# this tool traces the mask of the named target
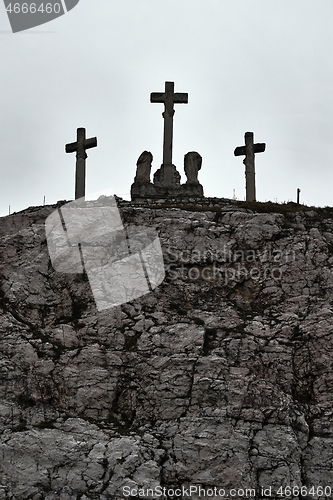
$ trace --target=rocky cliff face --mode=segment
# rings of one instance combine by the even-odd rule
[[[299,498],[298,493],[278,489],[303,486],[303,496],[310,498],[329,498],[332,492],[309,489],[333,485],[332,363],[333,357],[333,217],[330,211],[305,209],[293,212],[293,208],[260,214],[239,205],[222,203],[209,208],[140,208],[124,203],[121,211],[124,222],[157,228],[164,253],[166,279],[152,292],[129,303],[98,313],[86,276],[56,273],[50,264],[44,228],[45,219],[56,207],[37,207],[1,219],[0,230],[1,319],[0,352],[0,499],[122,499],[130,495],[158,498],[160,489],[150,493],[142,489],[160,487],[168,498],[199,498],[204,492],[212,498],[245,498],[255,489],[256,497]]]

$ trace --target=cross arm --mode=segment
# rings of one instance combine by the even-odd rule
[[[246,146],[241,146],[236,148],[235,147],[234,154],[236,156],[246,155]]]
[[[256,143],[258,144],[254,144],[254,153],[258,153],[263,152],[265,151],[266,145],[265,143]]]
[[[84,149],[88,149],[92,148],[97,147],[97,137],[92,137],[94,138],[85,139],[83,143]],[[73,143],[66,144],[65,149],[66,153],[72,153],[77,151],[78,149],[78,143],[77,141]]]
[[[253,145],[253,149],[254,153],[260,153],[265,151],[266,145],[265,143],[258,143]],[[241,147],[237,147],[234,151],[234,155],[237,156],[246,155],[247,153],[247,146],[239,146]]]
[[[150,102],[153,103],[164,103],[165,101],[165,93],[157,93],[155,92],[150,94]]]
[[[66,144],[65,149],[66,153],[72,153],[77,151],[77,142],[72,143]]]
[[[174,93],[172,97],[172,102],[176,103],[182,104],[181,103],[187,104],[188,102],[188,93]],[[164,93],[155,93],[155,92],[150,94],[150,102],[153,103],[165,103],[166,101],[166,94]]]
[[[84,142],[84,145],[85,149],[89,149],[92,148],[97,147],[97,137],[93,137],[93,138],[86,139]]]
[[[173,95],[173,99],[174,103],[178,103],[180,104],[182,103],[187,104],[188,102],[188,93],[176,93]]]

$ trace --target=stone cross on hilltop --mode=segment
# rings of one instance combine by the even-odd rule
[[[75,199],[77,199],[85,197],[85,188],[86,166],[86,159],[87,157],[86,150],[92,148],[97,147],[97,137],[86,139],[86,128],[77,128],[77,141],[73,143],[66,144],[65,149],[66,153],[71,153],[76,152],[76,166],[75,189]]]
[[[174,82],[165,82],[165,93],[151,93],[150,98],[150,103],[164,103],[164,111],[162,115],[164,119],[164,128],[163,151],[163,161],[162,168],[164,171],[164,179],[165,185],[172,185],[172,174],[173,170],[170,168],[172,165],[173,130],[173,117],[175,112],[174,108],[174,104],[188,104],[188,93],[174,93]]]
[[[188,152],[184,157],[184,169],[187,180],[184,184],[181,184],[181,177],[176,167],[172,162],[173,138],[173,130],[174,104],[188,104],[188,93],[182,93],[174,92],[174,82],[165,81],[165,92],[154,92],[150,94],[150,103],[164,103],[164,111],[162,114],[164,121],[163,152],[163,162],[158,170],[155,171],[153,178],[153,184],[150,180],[150,175],[152,167],[153,155],[148,151],[144,151],[140,156],[137,162],[137,169],[133,184],[131,186],[131,196],[132,200],[137,200],[150,198],[161,199],[169,198],[187,199],[195,197],[200,198],[204,197],[203,188],[198,179],[198,173],[201,168],[202,162],[202,158],[200,154],[194,151]]]
[[[254,136],[253,132],[245,132],[245,146],[237,147],[234,151],[235,156],[245,155],[243,162],[245,166],[246,188],[246,201],[256,201],[255,176],[255,153],[264,152],[266,145],[265,143],[260,143],[254,144]]]

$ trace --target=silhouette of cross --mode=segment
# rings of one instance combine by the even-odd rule
[[[86,139],[86,128],[77,128],[77,141],[73,143],[66,144],[65,149],[66,153],[71,153],[76,152],[76,166],[75,189],[75,199],[85,197],[85,187],[86,167],[86,163],[85,161],[87,157],[86,150],[92,148],[97,147],[97,137]]]
[[[174,82],[165,82],[165,93],[151,93],[150,98],[150,103],[164,103],[164,111],[162,115],[164,119],[164,128],[163,151],[163,165],[172,165],[172,156],[173,134],[173,125],[174,105],[175,103],[184,104],[188,103],[188,93],[174,93]]]
[[[255,176],[255,153],[264,152],[266,147],[266,143],[260,143],[254,144],[254,136],[253,132],[245,132],[245,146],[237,147],[234,151],[234,155],[237,156],[245,155],[243,162],[245,166],[246,188],[246,201],[256,201]]]

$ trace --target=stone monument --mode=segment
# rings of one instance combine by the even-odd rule
[[[188,153],[185,157],[185,171],[187,178],[187,182],[181,186],[180,181],[180,175],[176,167],[172,162],[173,140],[173,130],[174,104],[184,104],[188,103],[188,93],[174,93],[174,82],[165,82],[165,91],[158,93],[151,93],[150,98],[150,103],[160,103],[164,104],[164,111],[162,114],[164,121],[163,144],[163,161],[159,169],[155,172],[153,180],[153,185],[150,181],[150,173],[152,157],[151,153],[145,151],[140,157],[137,164],[137,173],[131,188],[131,195],[132,199],[141,198],[161,198],[197,196],[203,197],[203,189],[197,178],[198,171],[201,167],[202,158],[198,153],[192,152]],[[145,154],[150,154],[149,159]]]
[[[253,132],[245,132],[245,146],[237,147],[234,151],[235,156],[245,155],[243,162],[245,166],[246,188],[246,201],[253,202],[251,201],[256,201],[255,174],[255,153],[264,152],[266,147],[266,143],[260,143],[254,144],[254,136]]]
[[[66,153],[71,153],[76,152],[76,163],[75,186],[75,199],[84,198],[85,196],[85,189],[86,167],[86,160],[87,156],[86,151],[87,149],[97,147],[97,137],[86,139],[86,128],[77,128],[77,141],[73,143],[66,144],[65,149]]]
[[[189,196],[196,196],[203,197],[203,186],[199,183],[198,178],[198,172],[201,168],[202,164],[202,158],[200,154],[192,151],[187,153],[184,157],[184,169],[187,179],[186,183],[182,185],[182,190]]]
[[[153,157],[152,153],[148,151],[144,151],[139,157],[137,161],[137,169],[135,178],[133,183],[131,187],[131,199],[153,196],[156,194],[154,186],[150,181],[150,177],[152,165]]]

